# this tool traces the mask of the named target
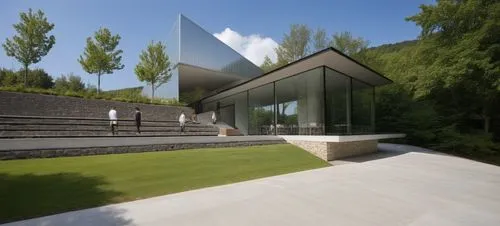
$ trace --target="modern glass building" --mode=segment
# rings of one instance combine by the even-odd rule
[[[167,42],[167,53],[170,59],[172,67],[172,78],[167,84],[163,85],[157,89],[156,93],[158,97],[171,98],[176,98],[182,101],[184,97],[191,97],[194,95],[207,94],[215,90],[233,85],[247,80],[263,74],[262,70],[228,46],[185,16],[180,14],[170,32]],[[150,96],[150,90],[144,89],[143,94]],[[194,100],[188,100],[189,103]]]
[[[220,120],[240,130],[243,134],[250,135],[338,135],[361,134],[373,134],[375,125],[374,88],[378,86],[388,84],[392,81],[364,65],[354,60],[333,48],[328,48],[292,63],[233,87],[219,91],[215,94],[201,100],[203,111],[216,111],[219,115]]]
[[[330,135],[373,134],[375,126],[374,88],[393,82],[389,79],[333,48],[328,48],[264,74],[261,69],[183,15],[179,15],[178,19],[171,31],[170,39],[167,43],[167,50],[173,64],[173,76],[171,81],[157,90],[159,96],[180,98],[197,96],[189,101],[195,104],[197,113],[216,111],[219,121],[236,128],[245,135]],[[201,91],[204,95],[198,95]]]

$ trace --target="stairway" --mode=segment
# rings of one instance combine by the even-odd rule
[[[64,117],[23,116],[0,115],[0,138],[31,138],[54,137],[103,137],[112,136],[109,125],[109,120],[102,118],[86,118]],[[150,137],[187,136],[217,136],[219,131],[217,127],[205,124],[186,123],[185,131],[181,134],[179,123],[173,120],[167,121],[142,121],[141,130],[141,134],[137,136],[135,122],[131,119],[118,120],[118,134],[114,136],[125,137],[146,136]]]

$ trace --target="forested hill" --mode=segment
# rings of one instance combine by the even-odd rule
[[[389,44],[384,44],[379,46],[373,47],[368,48],[368,51],[375,51],[380,54],[387,53],[396,52],[407,47],[412,47],[416,45],[418,41],[419,40],[407,40],[409,41],[405,41]]]
[[[445,35],[443,31],[415,40],[383,45],[366,49],[353,56],[357,59],[393,80],[394,84],[388,85],[377,89],[376,114],[376,126],[377,132],[402,132],[408,135],[402,142],[476,159],[500,165],[500,47],[500,38],[483,31],[479,33],[477,29],[493,29],[494,26],[485,26],[478,28],[467,30],[454,31],[454,36]],[[496,29],[500,30],[497,24]]]

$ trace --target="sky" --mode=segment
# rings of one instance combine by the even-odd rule
[[[418,38],[420,30],[413,22],[405,22],[405,18],[418,13],[420,4],[433,4],[435,0],[328,0],[277,1],[251,0],[240,1],[234,0],[180,0],[140,0],[135,1],[127,0],[116,1],[106,0],[82,0],[78,1],[66,0],[0,0],[0,42],[4,43],[6,38],[11,37],[16,33],[12,25],[19,22],[19,13],[30,9],[43,10],[50,22],[55,24],[55,28],[49,33],[56,37],[56,43],[47,55],[39,63],[29,66],[33,68],[42,68],[55,78],[71,73],[81,76],[85,83],[97,84],[97,76],[87,74],[77,60],[84,50],[85,40],[101,27],[109,28],[113,34],[118,34],[122,37],[118,48],[123,50],[122,62],[126,68],[101,77],[101,88],[107,90],[146,85],[137,80],[133,70],[139,59],[139,54],[151,40],[167,42],[170,31],[179,13],[183,14],[257,65],[261,64],[267,54],[275,61],[274,48],[281,42],[283,35],[289,31],[291,24],[305,24],[313,29],[324,28],[330,35],[336,32],[350,31],[354,36],[364,38],[370,42],[370,46],[375,46]],[[14,59],[6,56],[4,49],[0,47],[0,67],[17,70],[23,66]]]

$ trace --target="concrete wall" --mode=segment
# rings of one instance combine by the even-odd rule
[[[317,141],[305,140],[287,140],[287,142],[297,146],[309,152],[326,161],[334,160],[371,153],[377,151],[378,140],[366,140],[360,141],[340,142]]]
[[[182,110],[189,116],[194,111],[190,108],[186,107],[176,107],[160,105],[141,104],[102,100],[95,100],[72,97],[57,96],[36,94],[6,92],[0,91],[0,115],[44,116],[65,117],[107,118],[109,110],[111,106],[115,107],[118,113],[118,117],[122,119],[129,119],[133,118],[135,112],[134,108],[139,107],[143,114],[143,120],[177,120],[178,116]]]

